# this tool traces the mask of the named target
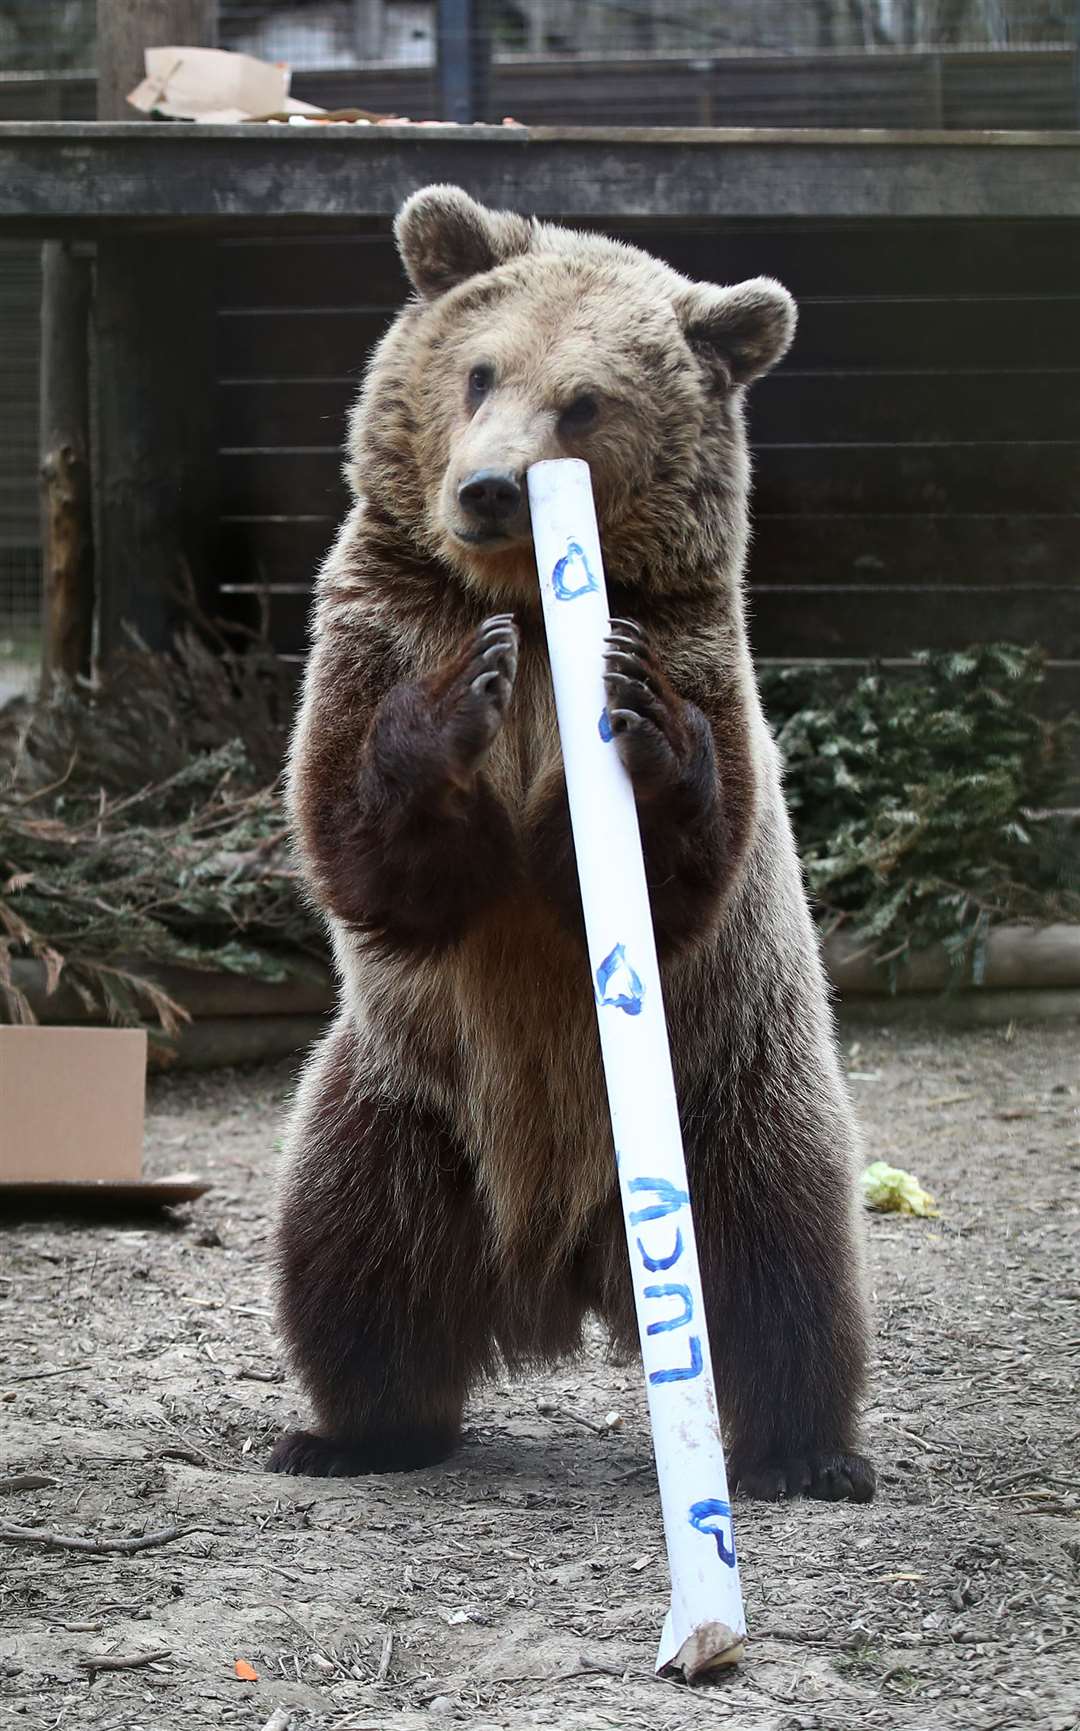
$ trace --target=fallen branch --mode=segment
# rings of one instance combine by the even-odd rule
[[[392,1659],[394,1643],[393,1631],[388,1628],[385,1634],[380,1657],[375,1676],[376,1683],[382,1683],[386,1680]]]
[[[99,1672],[116,1672],[136,1669],[171,1657],[172,1649],[162,1649],[139,1654],[121,1655],[89,1656],[79,1661],[80,1668],[95,1674]]]
[[[54,1488],[59,1484],[57,1480],[44,1474],[22,1473],[0,1479],[0,1495],[21,1492]]]
[[[289,1731],[292,1724],[292,1710],[284,1706],[280,1706],[274,1710],[264,1727],[262,1731]]]
[[[37,1544],[49,1549],[69,1551],[93,1555],[119,1554],[128,1555],[168,1543],[195,1533],[204,1533],[210,1530],[199,1527],[181,1529],[174,1526],[136,1537],[111,1539],[78,1537],[42,1529],[13,1526],[0,1526],[0,1539],[7,1542]]]
[[[48,1378],[81,1372],[94,1368],[90,1363],[80,1364],[43,1369],[37,1369],[16,1373],[7,1377],[6,1381],[10,1384],[39,1381]]]

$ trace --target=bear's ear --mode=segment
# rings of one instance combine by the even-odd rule
[[[413,194],[398,213],[393,230],[409,278],[420,295],[432,300],[475,275],[484,273],[510,258],[529,250],[532,240],[532,223],[517,214],[489,210],[469,197],[462,189],[451,185],[433,185]]]
[[[794,336],[797,315],[794,299],[781,284],[768,277],[757,277],[727,288],[704,283],[692,284],[676,298],[675,309],[687,341],[707,364],[720,367],[731,383],[746,384],[772,367],[786,352]]]

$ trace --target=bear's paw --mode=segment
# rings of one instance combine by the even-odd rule
[[[873,1499],[876,1487],[876,1474],[871,1462],[861,1454],[842,1452],[817,1452],[773,1462],[767,1462],[746,1468],[733,1475],[737,1494],[745,1498],[767,1501],[776,1501],[803,1496],[823,1500],[865,1503]]]
[[[458,1433],[443,1425],[377,1432],[365,1437],[348,1438],[326,1437],[304,1431],[287,1432],[278,1439],[267,1463],[267,1471],[295,1476],[326,1477],[348,1477],[416,1470],[439,1463],[452,1453],[458,1441]]]

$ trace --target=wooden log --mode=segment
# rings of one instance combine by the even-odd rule
[[[264,1016],[212,1018],[189,1024],[173,1042],[151,1040],[149,1062],[151,1069],[209,1069],[251,1062],[269,1062],[292,1056],[305,1050],[327,1031],[327,1019],[318,1015],[273,1015]]]
[[[313,964],[302,964],[285,981],[273,982],[236,975],[169,966],[147,967],[133,958],[120,958],[117,964],[148,976],[194,1019],[281,1017],[327,1014],[334,1007],[335,988],[328,971]],[[75,991],[62,980],[53,995],[47,995],[44,966],[32,960],[17,960],[11,963],[14,985],[25,994],[37,1019],[44,1024],[80,1024],[102,1019],[87,1009]]]
[[[137,0],[97,0],[97,115],[99,120],[134,120],[138,113],[127,105],[126,96],[145,77],[144,49],[157,46],[215,46],[217,29],[217,0]]]
[[[906,1025],[969,1027],[1006,1026],[1011,1023],[1080,1020],[1080,989],[1020,990],[911,993],[888,997],[857,993],[842,997],[837,1008],[841,1023],[850,1027]]]
[[[90,671],[94,612],[94,575],[89,412],[89,322],[91,271],[89,258],[77,256],[70,242],[49,241],[42,248],[40,391],[40,427],[43,564],[43,683],[47,686],[56,675],[72,678]]]
[[[1002,926],[990,930],[983,948],[983,965],[980,977],[974,981],[970,962],[958,973],[952,969],[947,954],[939,944],[917,952],[898,970],[897,991],[902,994],[942,992],[949,984],[962,986],[969,991],[1063,990],[1080,988],[1080,926],[1058,922],[1044,927]],[[824,957],[831,981],[844,997],[889,993],[888,969],[875,962],[864,943],[840,931],[825,940]]]

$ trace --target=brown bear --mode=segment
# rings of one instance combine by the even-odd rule
[[[456,187],[428,187],[403,206],[395,233],[415,293],[373,355],[349,431],[352,509],[319,574],[311,653],[291,754],[288,798],[308,889],[328,920],[342,988],[339,1016],[304,1073],[293,1118],[277,1241],[279,1323],[315,1412],[316,1429],[282,1436],[270,1457],[274,1471],[336,1475],[422,1467],[455,1448],[468,1393],[493,1366],[530,1367],[575,1351],[588,1313],[600,1316],[618,1349],[634,1349],[636,1327],[530,530],[525,473],[539,459],[580,456],[590,465],[614,615],[606,679],[610,722],[636,794],[665,994],[718,1391],[734,1484],[744,1495],[870,1499],[875,1474],[855,1445],[867,1332],[852,1170],[856,1132],[838,1061],[817,944],[748,649],[742,590],[750,475],[742,412],[745,387],[785,353],[796,322],[791,296],[765,277],[727,288],[693,282],[629,245],[482,208]]]

